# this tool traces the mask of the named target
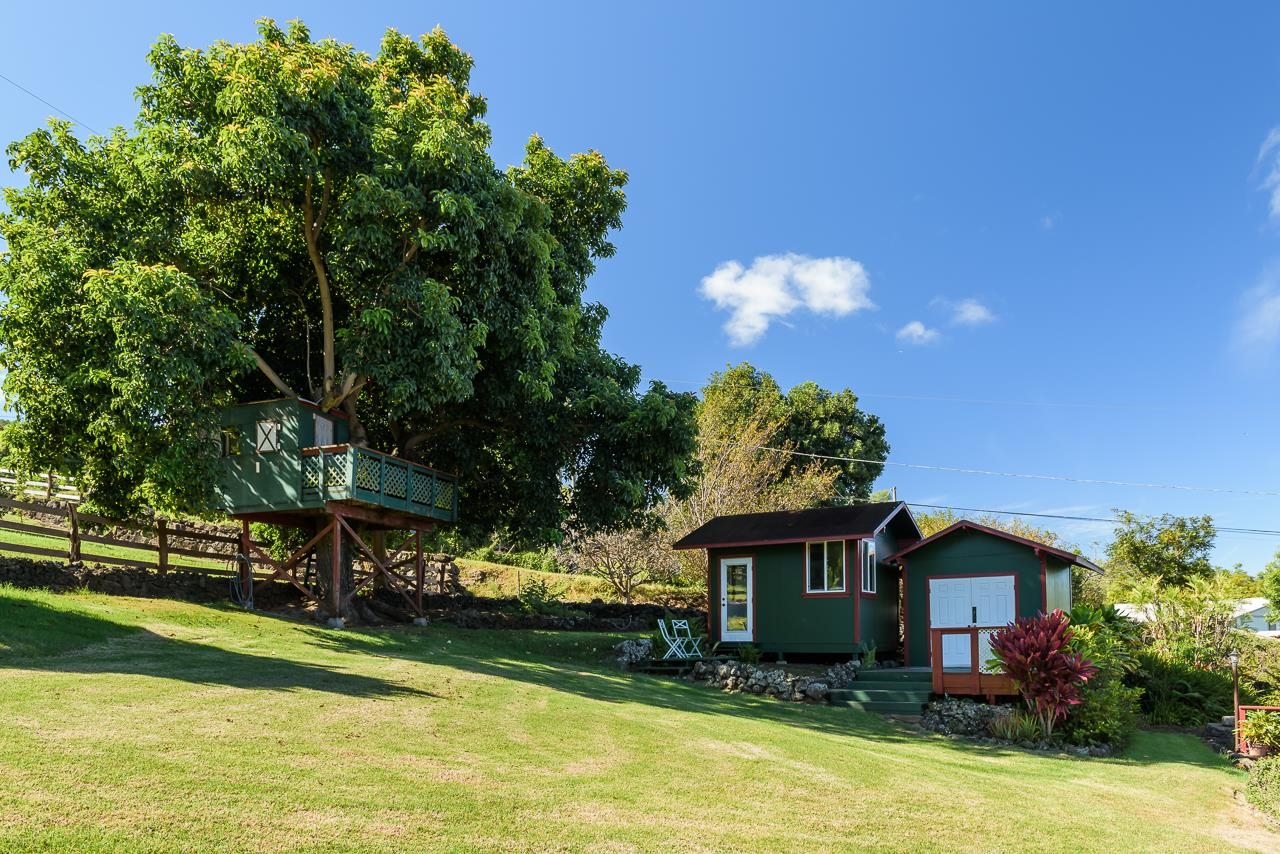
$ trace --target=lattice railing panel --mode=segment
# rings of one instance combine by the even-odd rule
[[[387,462],[384,467],[383,478],[383,492],[390,496],[403,500],[407,497],[408,470],[404,465]]]
[[[356,465],[355,474],[355,485],[357,489],[375,492],[380,492],[380,473],[381,467],[380,462],[375,456],[357,453],[355,460]]]

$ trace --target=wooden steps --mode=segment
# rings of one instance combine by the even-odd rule
[[[901,668],[886,668],[861,672],[852,687],[830,690],[829,701],[834,705],[883,714],[919,715],[929,700],[932,690],[932,675],[929,671]]]

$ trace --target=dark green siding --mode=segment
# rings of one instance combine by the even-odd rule
[[[313,429],[309,413],[303,418],[303,408],[294,400],[279,400],[269,402],[236,406],[225,410],[221,427],[238,435],[236,442],[240,453],[222,459],[220,487],[226,505],[239,508],[272,508],[297,504],[301,480],[301,462],[298,451],[304,441],[309,442]],[[255,449],[257,421],[274,420],[280,423],[280,451],[258,454]],[[305,428],[306,438],[301,435]]]
[[[719,549],[710,550],[710,623],[713,642],[720,640],[720,560],[724,557],[752,556],[754,560],[754,611],[755,645],[770,653],[852,653],[857,643],[854,636],[854,602],[860,580],[852,542],[846,549],[846,591],[841,595],[825,597],[805,596],[806,577],[805,543],[791,543],[782,545]]]
[[[929,662],[929,619],[926,578],[930,576],[998,574],[1013,574],[1016,579],[1016,616],[1033,616],[1045,608],[1041,583],[1041,562],[1033,548],[978,531],[960,529],[910,554],[905,558],[906,620],[908,666],[927,666]],[[1049,569],[1053,570],[1065,566],[1060,560],[1049,558]]]

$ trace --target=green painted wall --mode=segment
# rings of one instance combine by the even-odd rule
[[[846,544],[846,592],[840,596],[815,598],[805,596],[806,580],[805,543],[710,550],[710,633],[713,643],[719,641],[721,612],[720,581],[720,559],[724,557],[752,556],[754,560],[754,602],[755,644],[769,653],[852,653],[857,644],[854,634],[854,609],[856,592],[860,584],[855,552],[851,543]]]
[[[1049,557],[1046,588],[1046,601],[1044,611],[1049,612],[1057,608],[1069,613],[1072,606],[1071,595],[1071,573],[1070,566]]]
[[[1032,616],[1044,609],[1040,579],[1041,563],[1032,548],[978,531],[960,529],[906,556],[906,626],[908,666],[929,666],[927,576],[989,574],[1014,574],[1017,593],[1016,616]],[[1059,561],[1050,566],[1062,566]]]
[[[224,411],[220,429],[234,431],[239,437],[233,441],[239,452],[221,459],[219,490],[223,507],[241,512],[287,508],[300,506],[301,468],[300,448],[313,446],[315,411],[295,400],[284,399],[233,406]],[[272,419],[280,424],[279,451],[259,453],[256,449],[257,422]],[[348,428],[344,419],[334,419],[334,442],[346,442]]]
[[[876,540],[877,569],[876,592],[874,598],[864,594],[861,599],[860,641],[875,642],[878,656],[883,659],[888,654],[894,653],[899,647],[899,573],[896,568],[884,563],[883,559],[896,551],[896,543],[887,532],[883,532]],[[860,567],[856,583],[861,584]]]

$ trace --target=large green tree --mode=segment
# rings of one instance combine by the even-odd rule
[[[1116,509],[1117,525],[1112,543],[1107,548],[1108,559],[1107,572],[1112,592],[1118,595],[1126,588],[1148,584],[1157,587],[1188,587],[1193,581],[1211,579],[1215,572],[1209,557],[1217,533],[1210,515],[1182,517],[1166,514],[1159,516],[1144,516]]]
[[[165,35],[149,54],[155,80],[138,90],[141,108],[134,127],[82,141],[59,121],[8,147],[11,166],[28,174],[26,188],[5,190],[9,210],[0,223],[9,253],[0,260],[0,342],[7,391],[21,418],[9,437],[18,462],[73,474],[101,507],[126,511],[145,503],[168,509],[199,509],[209,497],[218,409],[232,401],[280,394],[305,397],[351,417],[353,441],[461,472],[465,522],[474,532],[503,527],[527,540],[553,536],[567,519],[586,529],[620,525],[665,494],[680,493],[694,442],[693,399],[655,383],[641,393],[639,369],[600,349],[604,307],[582,301],[595,262],[614,253],[608,234],[621,225],[626,177],[594,151],[561,159],[535,135],[520,166],[501,172],[491,160],[485,101],[468,88],[472,61],[438,29],[417,41],[390,30],[373,56],[332,40],[313,41],[304,24],[262,21],[258,42],[189,49]]]

